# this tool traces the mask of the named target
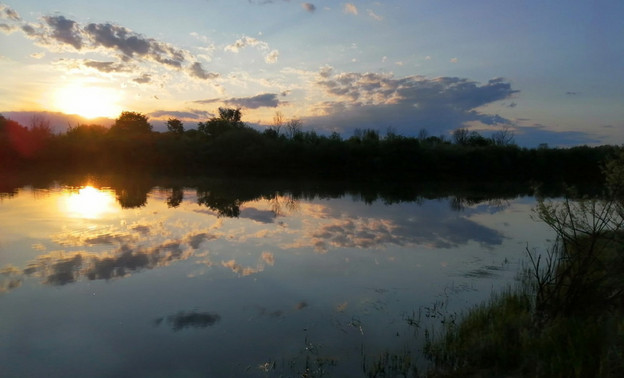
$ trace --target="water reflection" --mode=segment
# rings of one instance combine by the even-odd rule
[[[96,188],[90,185],[79,188],[62,188],[58,194],[63,211],[70,218],[96,219],[113,214],[122,215],[119,225],[113,219],[102,225],[66,229],[53,235],[50,241],[66,249],[41,254],[21,268],[10,265],[4,266],[2,291],[17,289],[25,277],[39,277],[45,285],[62,286],[82,280],[107,280],[123,278],[144,270],[150,270],[194,257],[196,263],[209,268],[220,266],[241,277],[263,272],[267,266],[275,266],[275,253],[269,250],[260,250],[253,256],[222,255],[215,262],[207,248],[196,254],[203,242],[220,240],[241,245],[267,245],[268,249],[290,250],[308,248],[323,254],[336,249],[360,249],[364,250],[419,246],[434,249],[455,248],[473,241],[486,248],[501,245],[505,237],[501,231],[490,228],[471,220],[469,214],[481,211],[474,206],[480,203],[477,199],[466,200],[450,199],[451,207],[442,202],[421,200],[399,206],[375,204],[370,193],[366,195],[368,206],[354,214],[349,202],[310,202],[298,199],[296,194],[282,192],[264,193],[246,189],[240,195],[232,186],[218,182],[214,187],[201,186],[193,193],[175,186],[168,190],[159,189],[146,192],[151,187],[146,179],[135,183],[124,180],[115,183],[116,189]],[[173,211],[170,215],[164,208],[140,213],[141,218],[129,224],[123,209],[145,207],[148,203],[148,195],[157,202],[160,194],[164,195],[164,204]],[[202,207],[208,207],[214,220],[198,219],[194,230],[189,231],[189,212],[203,214]],[[251,220],[254,224],[234,223],[235,227],[224,229],[223,217]],[[486,206],[488,211],[500,211],[505,208],[497,202],[498,206]],[[463,216],[451,210],[460,210],[456,203],[462,203]],[[169,219],[180,215],[184,217],[173,222]],[[46,251],[44,243],[39,243],[39,249]],[[157,217],[158,212],[168,213],[161,218]],[[54,192],[46,192],[48,196],[55,196]],[[200,207],[191,207],[193,201]],[[482,195],[483,201],[490,201]]]
[[[76,190],[71,188],[65,190],[66,195],[62,197],[61,208],[64,211],[71,217],[77,217],[91,219],[99,218],[108,213],[112,213],[118,211],[115,200],[115,194],[113,190],[97,189],[89,185]]]
[[[188,328],[205,328],[213,325],[221,320],[221,316],[219,314],[207,312],[199,312],[195,311],[187,312],[181,311],[174,315],[167,316],[166,318],[159,318],[154,321],[155,326],[159,326],[165,319],[174,332],[176,332]]]
[[[0,366],[12,361],[14,375],[30,375],[19,366],[38,367],[32,372],[41,373],[47,368],[40,361],[52,361],[65,376],[93,375],[90,369],[71,370],[73,360],[91,358],[99,366],[112,366],[103,370],[101,376],[132,375],[263,376],[268,372],[305,372],[308,358],[323,364],[340,377],[363,367],[362,360],[390,345],[408,345],[415,326],[412,314],[423,304],[431,304],[441,292],[459,296],[462,302],[477,301],[480,284],[488,289],[516,272],[502,261],[521,255],[528,240],[523,235],[540,236],[526,226],[532,199],[515,198],[512,192],[496,197],[454,193],[441,197],[413,188],[356,188],[325,184],[234,182],[225,180],[159,181],[143,178],[136,183],[107,176],[85,180],[62,180],[41,190],[23,186],[0,202],[0,299],[0,318],[10,343],[0,346]],[[85,344],[98,353],[86,353]],[[445,290],[451,281],[456,291]]]

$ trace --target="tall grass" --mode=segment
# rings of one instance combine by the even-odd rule
[[[434,364],[428,375],[434,377],[496,377],[500,376],[575,377],[624,377],[624,234],[622,201],[612,197],[606,200],[566,200],[556,203],[539,202],[535,212],[540,219],[550,225],[557,234],[557,241],[546,253],[528,252],[530,262],[522,273],[519,286],[496,295],[487,303],[471,309],[457,324],[446,324],[441,334],[426,341],[425,353]]]

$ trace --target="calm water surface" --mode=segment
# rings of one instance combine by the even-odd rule
[[[0,366],[4,377],[131,376],[141,377],[174,376],[303,376],[363,376],[382,352],[418,351],[422,344],[422,329],[434,324],[439,311],[458,312],[489,297],[491,290],[512,284],[528,246],[542,249],[552,235],[548,228],[530,217],[536,199],[524,196],[504,199],[459,202],[455,197],[393,201],[378,197],[364,201],[360,195],[296,195],[284,190],[254,195],[245,187],[240,197],[235,190],[183,187],[110,187],[95,185],[86,179],[79,185],[55,184],[45,188],[19,187],[0,198]]]

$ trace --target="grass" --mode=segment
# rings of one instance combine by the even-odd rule
[[[612,201],[581,201],[573,203],[567,200],[561,205],[539,205],[538,216],[556,231],[559,240],[546,255],[539,256],[534,252],[529,252],[531,263],[521,274],[521,284],[517,287],[492,296],[489,302],[472,308],[455,323],[446,323],[440,335],[427,336],[424,352],[433,364],[426,376],[433,377],[624,377],[624,243],[622,221],[623,205]]]

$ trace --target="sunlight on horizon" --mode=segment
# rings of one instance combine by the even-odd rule
[[[62,198],[61,207],[69,216],[74,217],[90,219],[102,218],[105,214],[117,212],[119,209],[116,204],[116,200],[113,192],[109,190],[103,190],[97,189],[91,186],[85,186],[77,191],[67,192]]]
[[[122,108],[118,103],[120,97],[119,93],[112,89],[87,85],[71,84],[57,90],[54,94],[54,106],[60,111],[67,114],[75,114],[90,119],[100,117],[114,118],[121,112]]]

